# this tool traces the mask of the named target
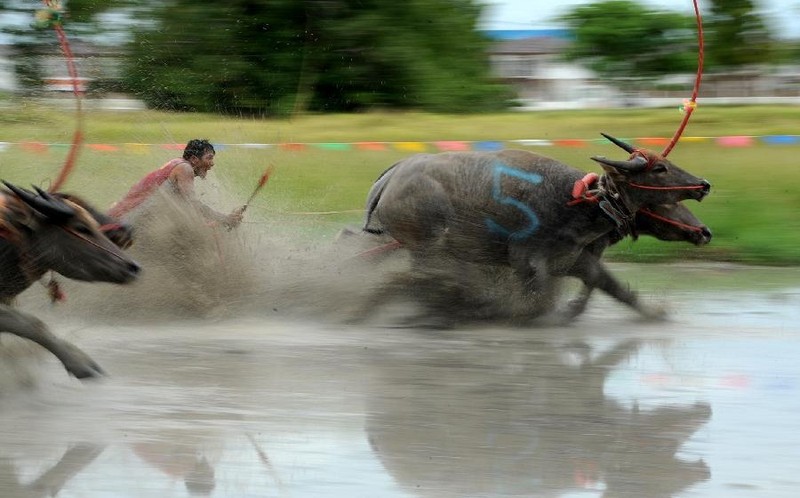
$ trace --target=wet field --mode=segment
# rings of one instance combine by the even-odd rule
[[[487,323],[442,330],[403,328],[386,315],[360,324],[344,324],[340,311],[357,293],[342,286],[342,272],[325,269],[330,285],[316,285],[319,270],[293,255],[280,262],[279,290],[260,292],[251,273],[246,283],[222,240],[223,273],[182,284],[152,276],[130,288],[66,283],[69,301],[55,308],[44,302],[35,288],[19,304],[91,354],[110,374],[99,381],[81,382],[70,378],[53,358],[4,336],[0,360],[0,497],[267,497],[418,497],[540,496],[667,497],[788,497],[797,495],[800,436],[800,276],[799,270],[752,268],[718,265],[614,265],[613,269],[651,300],[666,304],[671,320],[655,323],[641,321],[634,313],[597,294],[585,315],[569,327],[517,327]],[[211,282],[224,289],[228,278],[238,281],[246,291],[207,297]]]

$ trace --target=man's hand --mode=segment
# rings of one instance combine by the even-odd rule
[[[243,217],[243,213],[245,209],[245,206],[241,206],[233,211],[232,213],[227,216],[223,224],[230,229],[237,227],[242,221]]]

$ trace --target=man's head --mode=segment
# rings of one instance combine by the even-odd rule
[[[183,153],[183,158],[191,164],[194,170],[195,175],[204,178],[209,170],[214,166],[215,149],[211,143],[205,139],[193,139],[188,142]]]

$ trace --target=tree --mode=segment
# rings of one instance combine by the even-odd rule
[[[716,68],[731,68],[769,62],[773,54],[773,42],[770,34],[763,19],[755,13],[755,7],[752,0],[711,0],[710,15],[705,19],[708,33],[708,50],[709,66]]]
[[[475,30],[482,7],[473,0],[277,0],[234,0],[215,2],[172,0],[154,11],[155,22],[150,28],[137,31],[126,71],[126,81],[151,105],[163,108],[253,114],[286,114],[299,111],[353,111],[373,107],[416,108],[434,111],[463,112],[499,109],[506,105],[511,93],[489,79],[488,40]]]
[[[573,33],[574,41],[566,53],[568,59],[582,62],[600,75],[609,78],[634,78],[649,77],[678,72],[691,72],[696,68],[697,54],[696,24],[693,18],[679,13],[649,10],[636,2],[625,0],[607,0],[592,4],[578,6],[561,18]]]

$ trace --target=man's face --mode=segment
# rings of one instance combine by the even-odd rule
[[[203,155],[199,157],[195,156],[190,158],[190,162],[192,165],[196,176],[201,178],[205,178],[208,171],[214,166],[214,162],[215,154],[213,151],[206,151]]]

